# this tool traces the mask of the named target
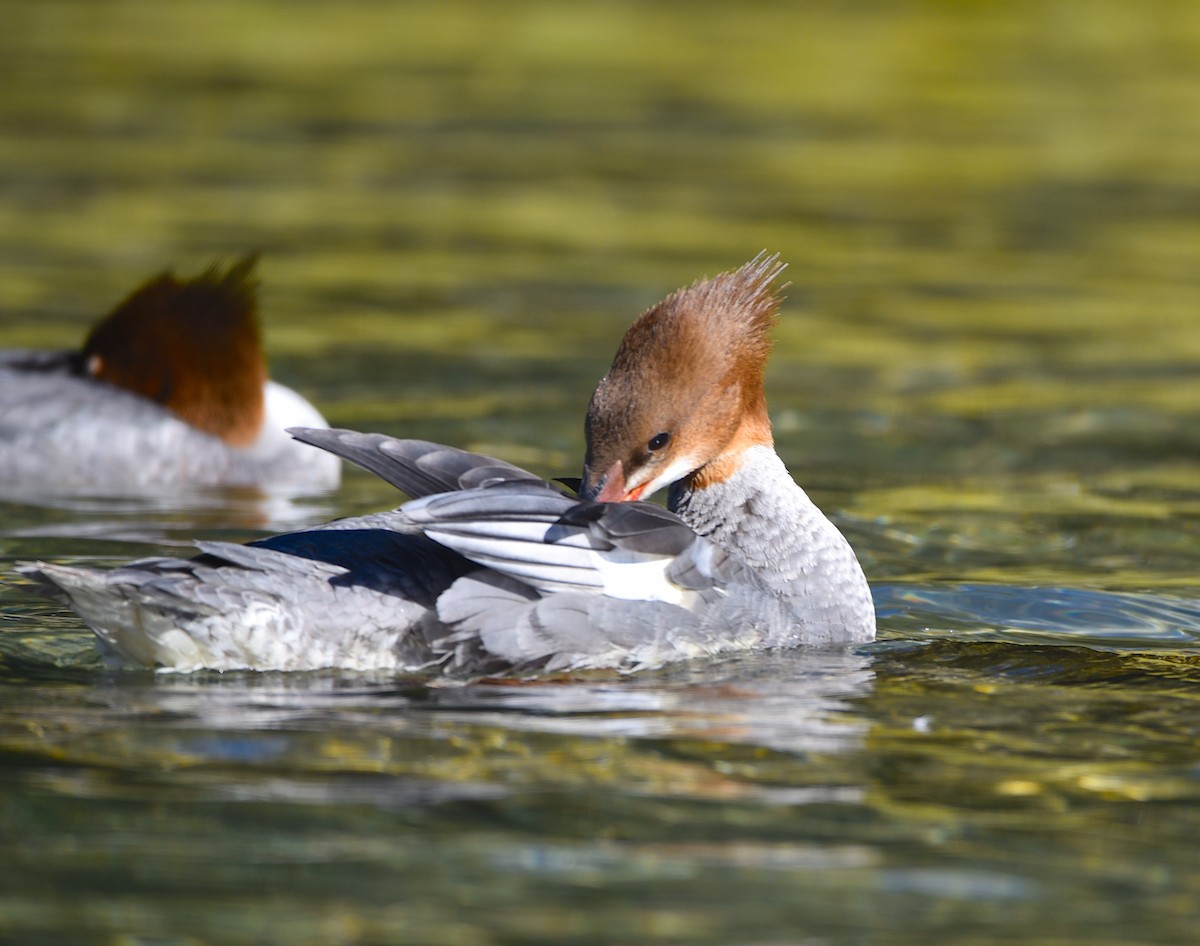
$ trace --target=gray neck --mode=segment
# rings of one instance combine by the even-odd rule
[[[667,506],[700,534],[743,560],[786,597],[802,597],[805,609],[814,606],[835,612],[849,623],[874,625],[874,612],[870,591],[857,559],[847,540],[793,480],[778,456],[769,446],[757,446],[746,450],[738,470],[724,482],[696,491],[679,482],[671,488]]]

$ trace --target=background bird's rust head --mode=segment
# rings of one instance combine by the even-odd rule
[[[233,264],[223,273],[215,265],[196,278],[181,280],[168,271],[147,281],[123,301],[89,335],[80,354],[84,373],[158,402],[185,421],[234,445],[248,445],[257,435],[263,420],[263,386],[267,378],[257,315],[256,281],[252,276],[258,257],[251,255]]]

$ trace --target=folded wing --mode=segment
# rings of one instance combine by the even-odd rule
[[[365,469],[414,498],[514,481],[540,485],[547,489],[554,489],[551,485],[535,475],[516,466],[490,457],[423,440],[393,438],[380,434],[370,434],[341,429],[290,428],[288,432],[297,440],[321,448]]]

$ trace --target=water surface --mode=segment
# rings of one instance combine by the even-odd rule
[[[333,423],[484,449],[549,475],[577,473],[585,402],[631,318],[672,289],[770,250],[783,253],[791,282],[767,383],[780,454],[857,547],[877,594],[881,641],[853,653],[760,655],[639,674],[451,687],[351,675],[169,674],[104,670],[77,619],[13,581],[12,563],[35,557],[104,566],[209,538],[236,540],[396,503],[390,487],[354,472],[334,495],[282,498],[228,493],[163,501],[0,497],[0,939],[25,943],[1190,944],[1200,925],[1200,750],[1196,720],[1200,643],[1200,398],[1200,13],[1188,2],[693,4],[137,2],[6,4],[0,47],[0,346],[68,345],[147,275],[261,249],[262,305],[273,374],[319,404]]]

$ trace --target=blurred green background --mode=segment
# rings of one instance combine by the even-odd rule
[[[907,531],[924,532],[929,515],[967,517],[958,531],[971,533],[988,511],[1107,511],[1153,518],[1195,511],[1178,493],[1197,473],[1196,367],[1200,360],[1200,14],[1191,2],[858,2],[729,4],[589,2],[433,3],[97,2],[5,3],[0,61],[0,345],[67,345],[145,276],[171,265],[186,273],[245,250],[261,249],[262,299],[275,375],[310,394],[334,422],[490,449],[550,473],[577,470],[583,407],[627,323],[674,287],[739,264],[764,247],[784,254],[792,283],[768,383],[782,451],[804,484],[863,517],[898,517]],[[1037,535],[1012,535],[1014,554],[1038,548]],[[1081,564],[1104,570],[1111,548]]]
[[[1200,899],[1196,642],[1200,633],[1200,6],[1189,0],[848,0],[817,2],[373,2],[10,0],[0,3],[0,347],[69,345],[147,275],[261,250],[262,309],[274,375],[314,399],[333,423],[485,449],[549,475],[578,471],[584,406],[631,318],[671,290],[771,249],[791,264],[767,389],[781,455],[856,546],[877,592],[882,643],[857,655],[779,655],[618,679],[450,691],[410,681],[244,675],[169,678],[95,671],[90,636],[69,613],[0,585],[0,834],[10,871],[0,885],[0,939],[119,946],[207,943],[686,944],[1192,944]],[[0,559],[51,558],[107,564],[204,537],[250,539],[278,514],[239,500],[204,509],[1,502]],[[285,516],[306,521],[395,504],[394,490],[354,472],[339,491]]]

